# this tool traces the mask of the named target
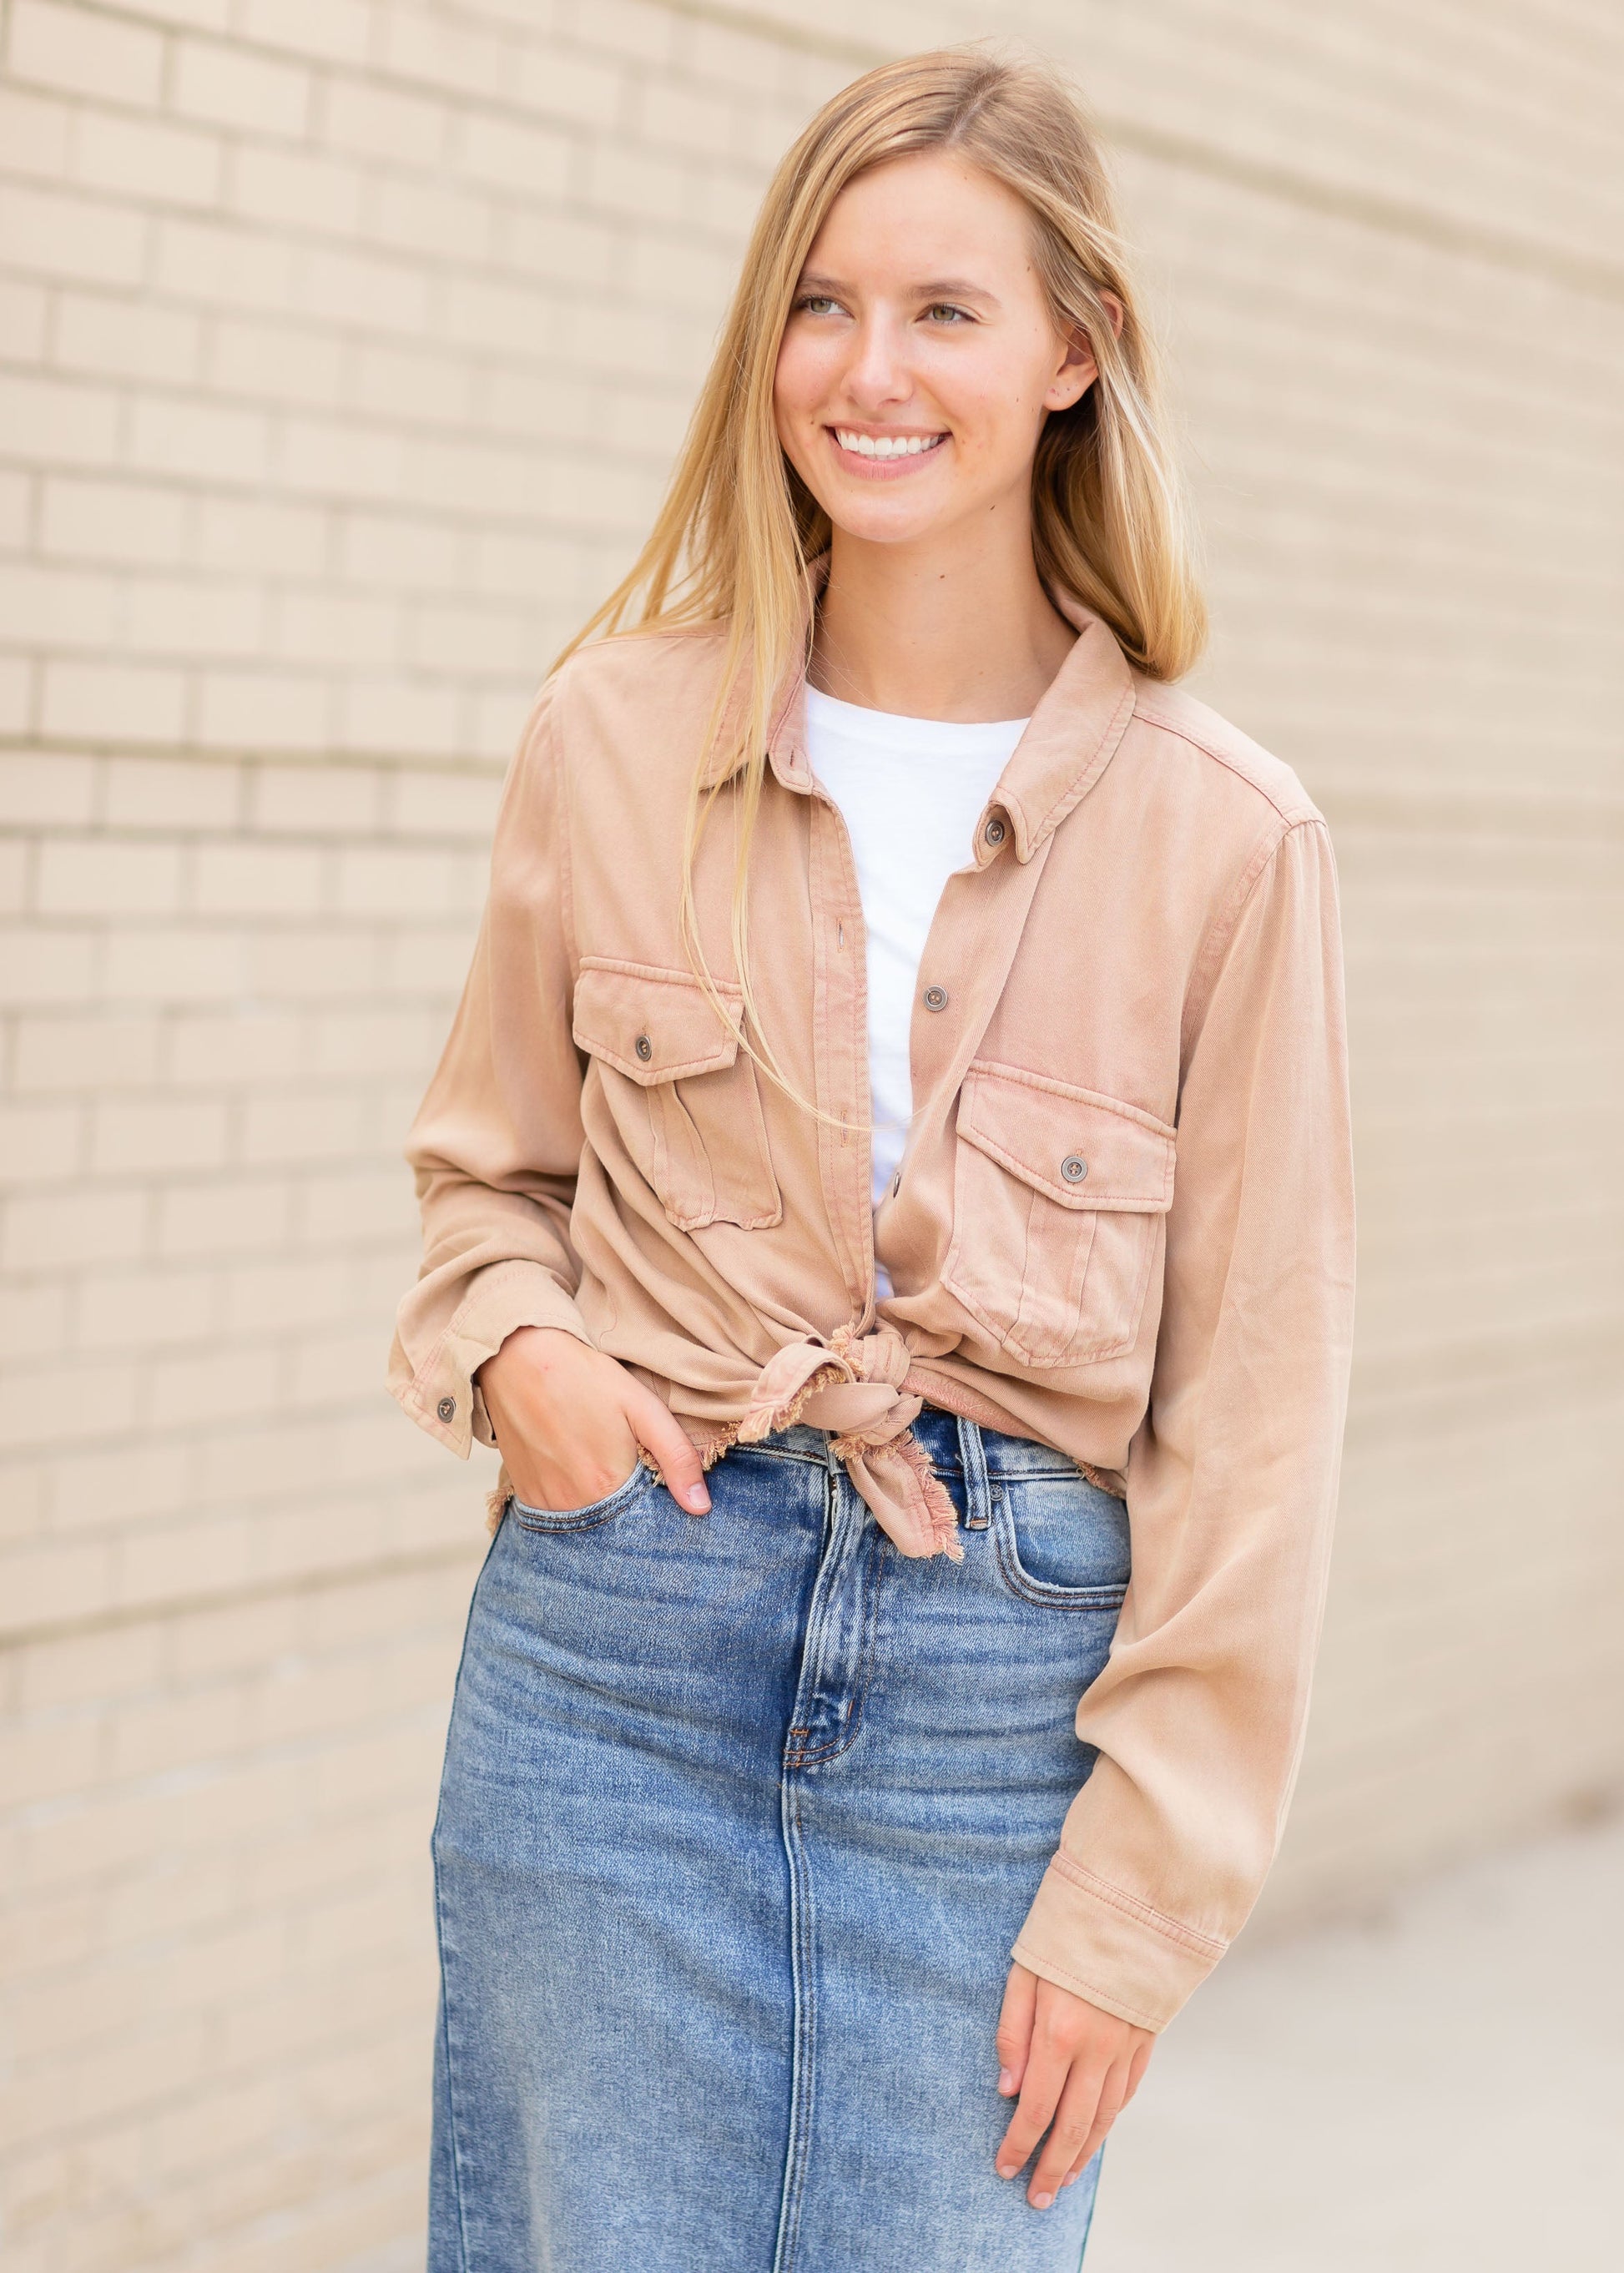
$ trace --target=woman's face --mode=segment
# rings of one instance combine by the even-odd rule
[[[891,161],[853,181],[835,200],[806,260],[783,336],[775,376],[775,419],[783,449],[837,529],[864,541],[898,544],[944,533],[951,525],[1014,504],[1027,514],[1032,461],[1046,415],[1077,402],[1098,373],[1085,341],[1066,341],[1056,330],[1031,253],[1029,214],[1019,198],[976,168],[944,151]]]

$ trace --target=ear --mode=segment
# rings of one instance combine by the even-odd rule
[[[1045,408],[1050,410],[1067,409],[1079,401],[1098,378],[1098,365],[1087,334],[1079,326],[1073,326],[1066,336],[1064,357],[1045,395]],[[1114,336],[1120,338],[1125,319],[1124,306],[1115,295],[1101,292],[1101,298],[1110,322]]]

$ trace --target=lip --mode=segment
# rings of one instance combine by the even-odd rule
[[[936,448],[895,458],[873,459],[848,450],[839,442],[834,425],[823,428],[840,469],[853,477],[877,483],[904,478],[933,462],[951,439],[948,430],[888,427],[862,421],[841,421],[846,431],[875,437],[890,436],[901,439],[941,435]]]

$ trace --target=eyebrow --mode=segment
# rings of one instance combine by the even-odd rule
[[[919,282],[909,288],[913,296],[924,301],[950,298],[972,298],[994,305],[998,305],[996,296],[982,286],[966,279],[939,278]],[[797,289],[802,292],[817,291],[838,295],[850,289],[843,280],[808,271],[800,278]]]

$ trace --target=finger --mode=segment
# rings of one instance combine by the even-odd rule
[[[1112,2068],[1104,2082],[1089,2134],[1074,2157],[1071,2168],[1061,2183],[1068,2186],[1079,2177],[1105,2142],[1127,2099],[1128,2065],[1124,2061]]]
[[[1006,1984],[996,2038],[1000,2069],[997,2088],[1002,2094],[1011,2097],[1019,2091],[1025,2074],[1030,2044],[1036,1998],[1037,1977],[1017,1963],[1011,1966]]]
[[[1017,2106],[996,2155],[995,2166],[1000,2177],[1014,2177],[1026,2164],[1051,2122],[1067,2082],[1071,2063],[1069,2056],[1058,2051],[1038,2032],[1031,2048]]]
[[[1083,2151],[1091,2136],[1107,2071],[1074,2063],[1059,2098],[1049,2133],[1027,2187],[1027,2200],[1038,2209],[1051,2206],[1068,2172]]]
[[[1094,2157],[1114,2122],[1133,2097],[1147,2070],[1155,2042],[1154,2036],[1143,2035],[1122,2071],[1121,2093],[1099,2134],[1084,2148],[1064,2183],[1073,2183]],[[1118,2070],[1114,2069],[1102,2095],[1102,2115],[1106,2101],[1116,2095]]]
[[[680,1504],[697,1516],[708,1512],[711,1504],[699,1452],[685,1429],[659,1399],[628,1377],[627,1417],[641,1444],[655,1458],[666,1487]]]

